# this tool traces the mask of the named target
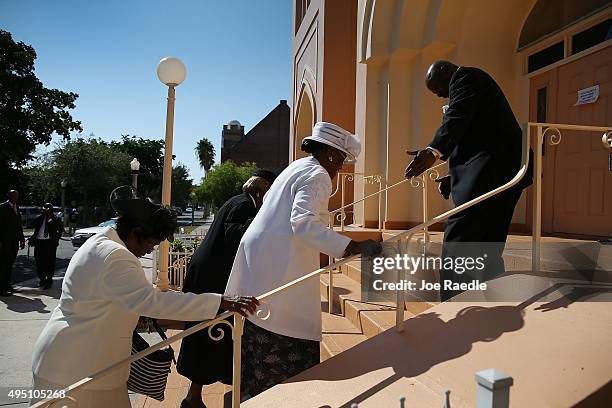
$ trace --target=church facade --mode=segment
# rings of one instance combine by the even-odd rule
[[[612,3],[608,0],[518,0],[498,2],[482,0],[385,0],[295,0],[292,63],[292,103],[289,153],[291,160],[301,157],[299,146],[316,121],[331,121],[355,132],[362,140],[363,150],[357,162],[343,170],[356,173],[351,198],[356,200],[376,191],[379,186],[364,182],[364,176],[381,175],[388,185],[401,181],[410,158],[404,151],[425,148],[442,120],[442,106],[448,102],[430,93],[424,85],[425,73],[432,62],[444,58],[458,65],[478,67],[488,72],[501,86],[520,124],[535,122],[604,126],[612,126]],[[612,172],[608,167],[609,151],[602,146],[600,134],[593,132],[563,131],[563,141],[557,146],[545,146],[543,160],[542,231],[550,234],[604,237],[612,236]],[[389,229],[404,229],[422,222],[424,206],[431,217],[453,207],[452,203],[441,199],[433,183],[424,201],[421,189],[406,183],[388,192],[381,209],[378,200],[366,200],[364,205],[355,206],[354,222],[367,227],[382,224]],[[529,232],[531,225],[531,189],[526,189],[515,211],[512,227],[514,232]],[[597,98],[584,104],[576,104],[579,92],[592,87],[597,87]]]

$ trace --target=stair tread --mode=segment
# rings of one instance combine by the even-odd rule
[[[322,323],[321,362],[352,347],[364,341],[368,338],[349,320],[341,316],[327,313],[322,311],[321,315]],[[322,310],[327,310],[327,300],[321,295],[322,305]]]
[[[366,302],[361,300],[361,285],[350,277],[338,272],[333,273],[334,295],[334,310],[338,310],[340,314],[366,336],[371,337],[395,325],[396,313],[396,301],[388,301]],[[431,308],[433,304],[425,302],[405,302],[404,319],[408,319]],[[322,274],[320,279],[321,281],[321,295],[324,301],[327,305],[327,293],[329,286],[329,274]]]

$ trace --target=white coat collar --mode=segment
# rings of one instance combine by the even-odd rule
[[[101,233],[101,234],[106,236],[113,241],[118,243],[127,249],[127,246],[122,240],[119,236],[115,228],[111,227],[106,227]]]

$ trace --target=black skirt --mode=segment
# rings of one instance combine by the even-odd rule
[[[219,334],[218,329],[224,331],[225,335],[221,340],[217,341],[210,338],[208,334],[208,327],[183,339],[177,363],[177,372],[197,384],[203,385],[207,385],[219,382],[226,384],[232,384],[233,362],[233,347],[232,334],[230,328],[224,324],[218,324],[212,329],[212,334],[216,336]],[[185,326],[185,330],[195,325],[199,322],[188,322]],[[233,317],[228,320],[233,324]]]

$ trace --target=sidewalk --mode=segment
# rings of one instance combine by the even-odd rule
[[[70,258],[61,258],[62,254],[58,251],[57,269],[52,288],[48,290],[38,289],[38,279],[33,265],[34,261],[32,253],[27,259],[27,248],[19,251],[18,258],[15,266],[13,284],[21,291],[9,297],[0,297],[0,331],[2,338],[0,346],[0,406],[21,407],[28,407],[28,401],[24,399],[20,400],[11,399],[7,396],[8,388],[19,388],[26,389],[31,387],[31,358],[33,347],[41,331],[45,325],[53,309],[58,305],[61,292],[61,283]],[[65,253],[71,257],[73,252],[66,249]],[[25,280],[18,282],[20,278]]]
[[[59,303],[63,278],[70,259],[76,250],[69,241],[61,241],[57,254],[57,267],[53,281],[53,287],[47,291],[38,287],[38,279],[34,265],[33,250],[27,257],[27,247],[19,251],[17,260],[14,267],[12,283],[20,291],[9,297],[0,297],[0,335],[3,339],[0,343],[0,407],[20,408],[29,406],[27,399],[12,399],[7,396],[9,389],[29,389],[31,385],[31,358],[34,345],[40,333],[46,324],[52,311]],[[146,273],[151,271],[151,260],[146,258],[141,260]],[[151,335],[150,343],[158,342],[159,338]],[[135,406],[137,395],[131,394],[130,398]]]

